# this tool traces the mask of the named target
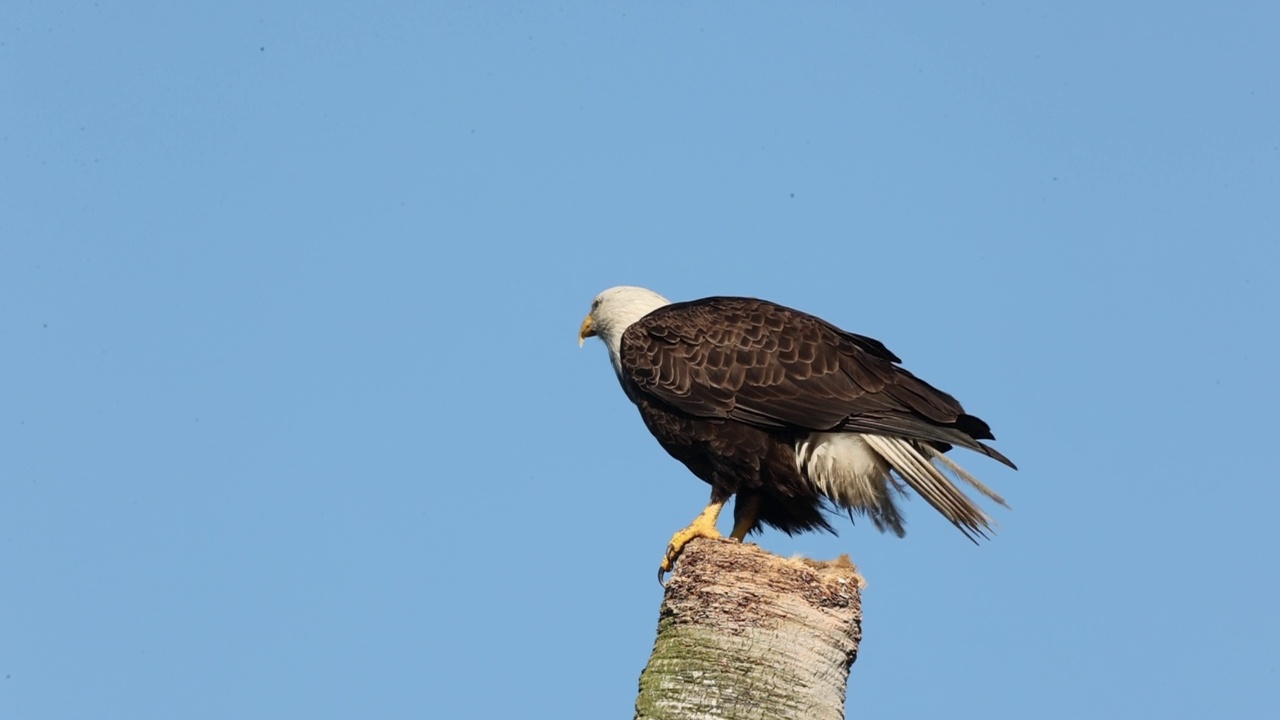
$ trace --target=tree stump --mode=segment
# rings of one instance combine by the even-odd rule
[[[666,587],[654,649],[641,677],[635,717],[639,720],[781,719],[836,720],[843,718],[848,673],[856,657],[861,634],[860,576],[846,555],[830,562],[781,558],[756,546],[735,541],[696,539],[685,548]]]

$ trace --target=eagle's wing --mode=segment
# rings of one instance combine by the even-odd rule
[[[899,367],[897,358],[877,341],[844,331],[814,316],[762,300],[718,297],[666,306],[646,316],[625,331],[621,345],[621,368],[633,387],[681,411],[700,417],[733,420],[762,428],[816,431],[847,431],[901,437],[933,444],[943,451],[951,443],[979,451],[1013,467],[1003,455],[979,441],[994,438],[985,422],[964,412],[958,401]]]

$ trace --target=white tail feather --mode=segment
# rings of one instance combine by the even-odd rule
[[[923,448],[929,453],[931,457],[940,461],[958,477],[962,479],[984,495],[1004,507],[1009,508],[1009,506],[1003,498],[973,476],[943,453],[928,445]]]
[[[932,458],[940,458],[946,468],[984,494],[1002,504],[1003,500],[949,459],[927,445],[919,445],[903,438],[867,434],[863,436],[868,446],[881,456],[905,482],[970,538],[985,537],[987,531],[993,529],[993,521],[988,514],[966,497],[947,476],[931,462]]]

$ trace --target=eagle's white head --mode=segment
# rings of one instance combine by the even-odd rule
[[[579,341],[580,347],[587,337],[598,336],[607,346],[615,371],[620,369],[620,345],[623,332],[631,325],[654,310],[670,304],[667,299],[648,289],[631,286],[618,286],[602,291],[593,301],[591,310],[580,326]]]

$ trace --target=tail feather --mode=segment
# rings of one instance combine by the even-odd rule
[[[994,522],[990,516],[959,490],[956,484],[931,461],[936,458],[950,471],[988,497],[1005,506],[1004,500],[940,452],[929,446],[898,437],[866,434],[862,436],[870,447],[914,490],[974,542],[980,537],[986,539],[988,531],[993,531]]]
[[[1009,506],[1003,498],[943,453],[925,444],[924,449],[932,458],[940,461],[958,477],[962,479],[984,495],[1004,507],[1009,509]]]

